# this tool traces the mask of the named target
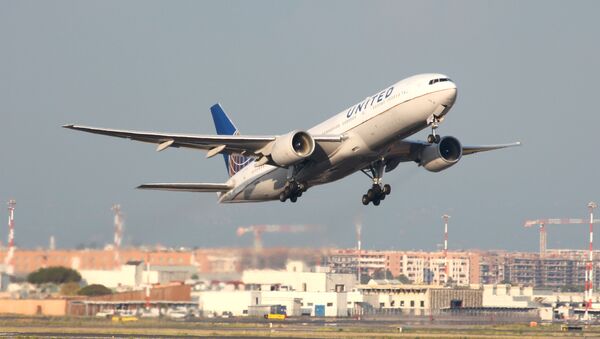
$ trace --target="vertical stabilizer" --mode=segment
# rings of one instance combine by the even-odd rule
[[[218,102],[210,108],[217,134],[222,135],[238,135],[239,131],[238,130]],[[223,154],[227,171],[228,171],[229,176],[232,176],[251,162],[253,158],[244,156],[240,154]]]

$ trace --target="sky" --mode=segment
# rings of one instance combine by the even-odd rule
[[[437,249],[443,240],[442,214],[451,214],[449,249],[481,248],[538,251],[538,230],[522,228],[523,220],[547,217],[586,217],[588,201],[600,201],[598,176],[599,160],[597,131],[600,119],[597,106],[600,72],[597,15],[600,5],[597,1],[92,1],[0,1],[0,202],[16,199],[16,244],[31,248],[46,246],[52,234],[58,247],[101,245],[112,242],[112,204],[120,203],[125,217],[124,245],[155,244],[192,247],[251,246],[251,236],[236,237],[236,227],[254,224],[319,224],[319,231],[305,234],[266,234],[263,240],[265,246],[354,247],[356,221],[362,222],[364,249]],[[522,141],[522,147],[464,157],[456,166],[440,173],[431,173],[408,162],[383,177],[394,191],[379,207],[361,205],[361,197],[371,184],[361,172],[336,182],[310,189],[295,203],[217,204],[215,194],[138,191],[134,187],[145,182],[223,182],[228,177],[221,157],[206,159],[202,151],[171,149],[158,153],[152,145],[62,129],[61,125],[73,123],[102,127],[204,134],[215,133],[208,107],[220,101],[243,134],[283,134],[294,129],[307,129],[370,95],[410,75],[434,71],[449,75],[458,85],[458,100],[438,130],[440,134],[456,136],[465,146]],[[585,225],[559,226],[548,226],[548,248],[586,248],[587,234]],[[2,243],[6,244],[6,226],[1,225]],[[413,137],[424,139],[429,131],[422,131]]]

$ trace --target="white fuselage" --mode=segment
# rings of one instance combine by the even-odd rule
[[[310,158],[294,176],[295,180],[306,182],[309,187],[337,180],[369,166],[372,162],[385,157],[389,147],[395,142],[414,134],[430,125],[432,115],[442,119],[455,102],[457,92],[456,85],[451,81],[429,83],[434,79],[448,79],[444,74],[420,74],[402,80],[365,99],[308,130],[311,135],[343,135],[343,141],[321,143]],[[243,202],[277,200],[288,179],[290,169],[267,165],[257,166],[250,164],[230,178],[228,183],[235,188],[219,195],[219,202]]]

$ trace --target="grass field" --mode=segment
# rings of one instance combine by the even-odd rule
[[[260,321],[243,323],[210,321],[194,322],[181,322],[153,319],[144,319],[128,323],[114,323],[107,319],[73,318],[14,317],[16,318],[0,318],[0,337],[48,338],[53,337],[144,337],[222,337],[255,338],[267,337],[278,338],[520,338],[545,338],[600,337],[600,326],[586,328],[581,332],[562,332],[559,325],[545,325],[531,328],[526,324],[471,326],[448,326],[438,325],[434,328],[425,326],[413,327],[402,326],[402,332],[398,331],[399,326],[387,321],[385,324],[368,322],[347,322],[342,324],[330,323],[272,322]]]

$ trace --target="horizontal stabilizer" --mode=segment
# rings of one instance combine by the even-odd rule
[[[162,190],[171,191],[198,192],[225,192],[231,190],[232,186],[222,183],[152,183],[150,184],[143,184],[137,187],[139,189]]]

